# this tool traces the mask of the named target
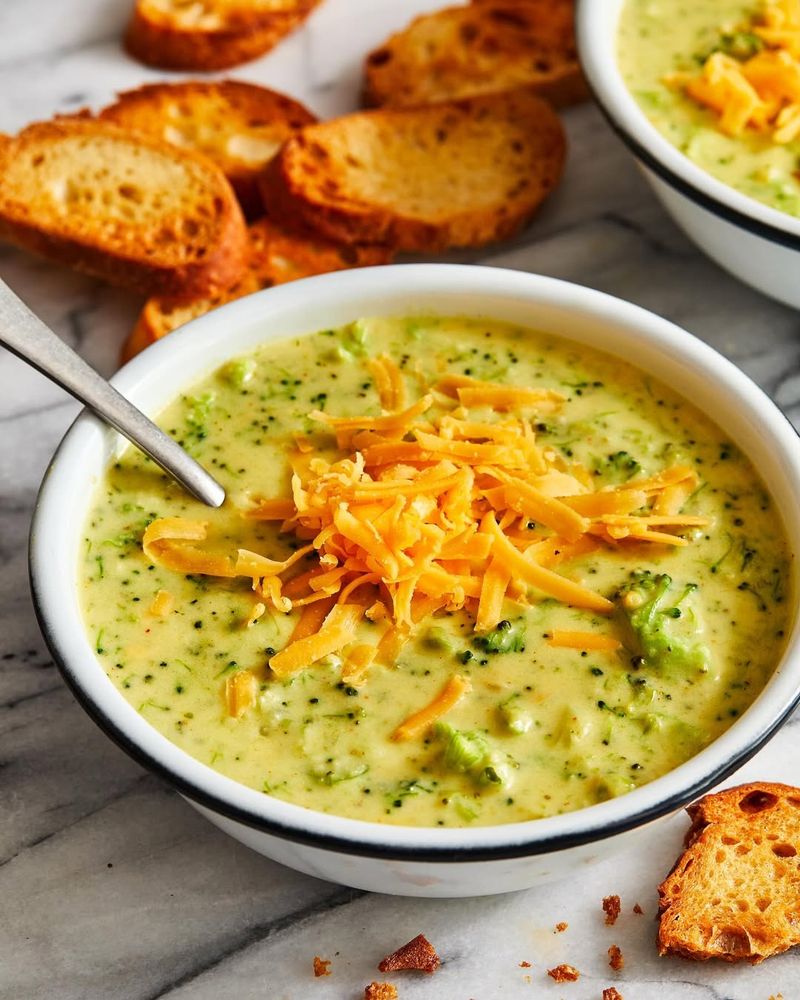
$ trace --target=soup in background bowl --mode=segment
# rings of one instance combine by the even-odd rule
[[[737,0],[697,0],[689,4],[676,0],[626,0],[620,19],[617,49],[622,76],[651,123],[693,163],[742,193],[786,214],[800,216],[800,183],[796,177],[800,152],[800,118],[793,124],[800,111],[800,63],[786,43],[800,25],[800,4]],[[792,10],[798,21],[780,27],[773,22],[786,20]]]
[[[750,55],[763,40],[745,20],[767,9],[758,3],[747,5],[726,0],[688,4],[675,0],[577,0],[576,31],[581,64],[592,91],[608,121],[636,158],[653,190],[675,221],[704,252],[742,281],[795,308],[800,307],[800,288],[796,280],[800,248],[800,220],[795,213],[797,185],[790,166],[798,143],[788,119],[795,114],[792,104],[754,97],[765,126],[759,130],[748,124],[753,94],[743,103],[727,100],[728,91],[746,97],[751,84],[739,81],[740,68],[749,58],[782,59],[788,54],[768,46]],[[780,3],[769,6],[780,14]]]
[[[197,507],[89,415],[81,418],[62,444],[42,488],[30,544],[34,593],[42,627],[66,678],[88,711],[128,752],[175,785],[214,822],[256,850],[315,875],[383,891],[443,896],[505,891],[545,880],[609,853],[728,774],[774,732],[797,698],[795,593],[797,459],[790,425],[750,381],[712,350],[658,317],[598,293],[549,279],[492,269],[421,265],[318,278],[255,296],[195,322],[127,366],[116,383],[179,438],[226,483],[231,499],[219,513]],[[481,534],[498,531],[524,561],[550,551],[548,571],[533,588],[506,572],[505,603],[491,604],[478,631],[486,543],[442,555],[444,604],[421,602],[394,659],[368,652],[366,670],[350,684],[341,678],[355,648],[377,649],[386,631],[406,621],[393,583],[357,603],[341,591],[356,580],[344,573],[328,595],[360,610],[344,642],[308,664],[286,655],[300,614],[280,601],[286,594],[310,596],[309,577],[338,569],[311,551],[302,501],[280,515],[293,524],[242,517],[240,510],[287,501],[291,456],[303,490],[352,459],[353,434],[366,434],[358,489],[383,482],[377,457],[404,443],[391,475],[416,482],[419,517],[435,518],[423,476],[440,463],[413,449],[447,437],[453,455],[480,457],[441,473],[474,477],[468,499]],[[561,478],[536,520],[518,497],[524,467],[479,426],[500,427],[512,437],[531,427],[523,453],[540,457],[538,493]],[[412,423],[387,446],[388,424],[364,424],[387,411],[374,361],[386,356],[399,367]],[[238,550],[279,565],[301,552],[285,573],[234,577]],[[554,544],[568,528],[546,522],[566,504],[572,511],[569,559]],[[179,564],[188,546],[219,563]],[[182,538],[175,527],[203,519],[208,529]],[[598,520],[597,497],[621,512]],[[410,599],[436,597],[429,578]],[[461,678],[455,698],[440,698],[453,677]],[[642,530],[672,537],[630,539]],[[242,701],[233,679],[247,674]],[[281,594],[265,580],[280,575]]]

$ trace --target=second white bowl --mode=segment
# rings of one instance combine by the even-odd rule
[[[800,309],[800,219],[749,198],[701,169],[669,142],[647,118],[623,80],[617,60],[617,39],[619,18],[626,0],[578,0],[576,23],[579,54],[587,80],[610,125],[632,152],[658,197],[675,221],[706,254],[742,281],[785,304]]]

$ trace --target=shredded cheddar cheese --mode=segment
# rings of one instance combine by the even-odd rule
[[[621,646],[620,642],[613,637],[590,632],[566,630],[553,630],[547,640],[549,645],[555,647],[599,651],[615,651]]]
[[[752,22],[741,26],[741,30],[750,33],[764,48],[746,58],[736,58],[718,50],[708,56],[698,74],[675,74],[665,82],[681,86],[692,100],[718,113],[718,129],[731,136],[738,136],[748,127],[768,135],[775,144],[787,144],[800,137],[800,0],[768,0]]]
[[[392,735],[392,739],[396,741],[404,741],[420,736],[445,714],[452,709],[471,688],[470,680],[459,675],[453,675],[437,697],[429,704],[409,717],[400,725],[396,728]]]
[[[234,718],[240,718],[246,711],[255,706],[258,692],[258,682],[254,673],[249,670],[240,670],[227,679],[225,685],[225,697],[228,714]]]
[[[318,632],[292,642],[282,651],[270,659],[269,664],[274,674],[280,677],[290,676],[306,666],[332,653],[337,653],[345,646],[354,640],[356,625],[363,615],[363,608],[357,605],[335,605],[323,622]]]
[[[149,524],[142,543],[149,559],[177,572],[250,578],[256,603],[252,620],[269,609],[299,613],[287,645],[268,660],[272,674],[285,679],[327,656],[341,657],[343,680],[362,684],[373,664],[392,667],[419,623],[434,613],[464,610],[473,616],[477,633],[494,629],[503,618],[507,601],[523,606],[545,597],[605,615],[613,609],[611,600],[563,572],[560,565],[603,546],[638,545],[683,546],[706,519],[681,515],[681,508],[699,482],[693,467],[674,465],[648,477],[597,490],[589,471],[537,442],[534,422],[540,412],[557,411],[565,397],[553,390],[500,385],[457,375],[444,376],[409,405],[401,372],[392,360],[384,356],[368,361],[384,410],[379,416],[337,416],[314,410],[309,416],[336,441],[321,453],[308,435],[295,439],[290,496],[255,499],[241,515],[249,520],[280,521],[280,530],[300,545],[287,559],[273,559],[249,550],[223,551],[205,522],[167,516]],[[410,717],[393,734],[395,740],[411,739],[452,707],[469,691],[469,682],[455,675],[433,703]],[[547,641],[553,646],[612,651],[620,645],[612,637],[586,632],[553,632]],[[255,696],[252,681],[231,679],[225,687],[230,714],[238,716]],[[362,624],[376,625],[372,642],[365,643]]]
[[[148,613],[155,617],[165,617],[174,609],[175,603],[173,595],[167,591],[163,590],[159,590],[148,609]]]
[[[380,401],[384,410],[391,411],[402,409],[405,404],[406,392],[405,383],[401,372],[394,360],[385,355],[367,361],[367,367],[373,379],[379,394]]]

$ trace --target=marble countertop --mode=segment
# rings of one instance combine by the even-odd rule
[[[351,1000],[361,997],[382,956],[421,931],[433,941],[445,963],[433,978],[396,975],[402,998],[558,998],[600,1000],[602,988],[615,984],[627,1000],[765,1000],[780,993],[785,1000],[800,998],[800,954],[788,954],[754,968],[659,959],[654,951],[656,887],[680,849],[686,816],[659,823],[639,850],[556,885],[510,895],[452,902],[399,899],[345,889],[286,870],[228,839],[109,742],[74,702],[50,660],[35,621],[27,586],[26,537],[36,491],[50,455],[78,409],[76,403],[4,352],[0,367],[0,994],[1,1000],[228,1000]],[[681,324],[731,358],[763,386],[794,420],[800,419],[800,318],[739,284],[699,254],[667,219],[628,157],[591,105],[568,113],[571,152],[566,181],[532,227],[511,245],[491,249],[482,262],[562,277],[630,299]],[[118,46],[128,6],[127,0],[1,0],[0,5],[0,131],[12,131],[37,118],[107,101],[114,91],[164,77],[132,62]],[[438,0],[329,0],[300,31],[272,54],[231,74],[287,90],[325,116],[352,108],[357,103],[360,54],[419,10],[440,6]],[[107,375],[140,304],[134,297],[1,246],[0,273],[60,335]],[[797,781],[800,720],[797,716],[735,778]],[[623,914],[614,928],[604,926],[600,899],[611,892],[622,896]],[[581,971],[580,982],[555,985],[545,970],[566,961]],[[315,981],[310,965],[315,954],[332,960],[332,976]],[[607,947],[619,944],[627,962],[621,974],[607,967]],[[569,923],[563,934],[552,931],[559,920]]]

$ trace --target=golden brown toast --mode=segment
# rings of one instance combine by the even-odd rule
[[[0,144],[0,228],[10,242],[116,284],[148,294],[204,295],[215,288],[230,286],[243,273],[247,249],[246,229],[239,205],[223,173],[203,156],[146,136],[132,136],[111,123],[81,118],[67,118],[31,125],[10,141]]]
[[[253,224],[249,229],[251,248],[250,267],[262,288],[314,275],[348,269],[386,264],[391,262],[394,253],[385,247],[376,245],[350,245],[333,242],[318,235],[286,228],[273,219],[264,218]]]
[[[686,849],[659,888],[660,899],[659,952],[699,960],[718,958],[728,962],[745,961],[755,964],[800,943],[800,788],[774,783],[750,783],[706,796],[686,809],[693,823],[686,837]]]
[[[262,196],[269,212],[290,224],[303,223],[335,241],[351,243],[381,243],[399,250],[433,251],[451,246],[478,246],[509,236],[524,225],[561,178],[566,144],[560,123],[549,104],[528,91],[520,90],[411,109],[385,109],[357,113],[305,128],[287,142],[262,175]]]
[[[384,264],[391,260],[391,253],[382,247],[338,245],[317,237],[304,236],[285,229],[269,219],[263,217],[249,228],[250,248],[249,268],[243,279],[230,289],[207,298],[191,300],[168,298],[152,298],[146,303],[132,332],[123,346],[121,361],[125,362],[145,348],[178,327],[225,303],[263,288],[316,274],[356,267]]]
[[[267,52],[303,21],[320,0],[136,0],[125,37],[125,46],[129,53],[143,63],[165,69],[194,70],[206,71],[229,68],[253,59]]]
[[[572,0],[481,0],[469,6],[452,7],[415,19],[406,29],[394,35],[365,59],[364,103],[376,106],[412,106],[527,86],[559,107],[585,99],[589,95],[578,62],[574,37]]]
[[[230,80],[226,81],[190,81],[172,84],[151,84],[120,94],[117,101],[100,112],[99,117],[126,129],[152,135],[177,146],[202,152],[216,163],[229,179],[246,213],[252,218],[262,210],[257,181],[258,174],[286,140],[300,128],[316,121],[315,116],[298,102],[282,94],[253,84]]]
[[[260,286],[253,272],[247,271],[242,279],[230,288],[204,298],[188,300],[172,297],[154,297],[147,300],[133,329],[123,345],[120,356],[120,363],[124,364],[137,354],[169,333],[188,322],[226,303],[259,290]]]

